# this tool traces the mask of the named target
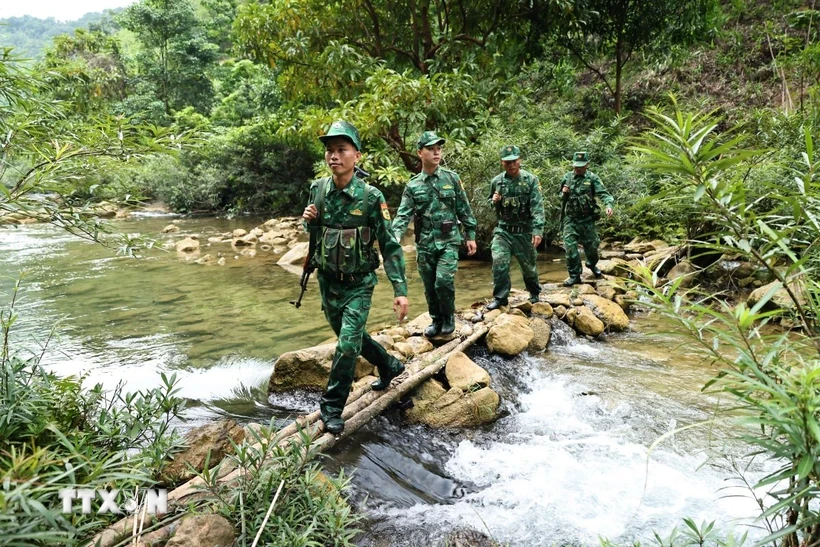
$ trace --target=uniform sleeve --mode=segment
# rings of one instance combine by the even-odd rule
[[[409,224],[410,220],[414,213],[415,205],[412,193],[409,189],[409,185],[405,187],[402,197],[401,202],[392,225],[392,231],[393,235],[397,241],[400,241]]]
[[[533,218],[533,235],[543,236],[545,223],[545,216],[542,193],[539,180],[537,177],[533,176],[530,192],[531,213]]]
[[[455,184],[457,195],[457,213],[458,219],[464,227],[467,241],[475,241],[476,237],[476,229],[477,223],[459,176],[455,174],[456,184]]]
[[[561,194],[564,186],[570,187],[569,174],[570,173],[568,173],[563,176],[559,190],[559,195]]]
[[[496,178],[493,178],[490,183],[489,187],[489,191],[488,202],[491,206],[494,205],[492,201],[492,198],[496,190]]]
[[[391,225],[388,207],[382,194],[379,191],[376,195],[377,202],[375,207],[371,207],[370,218],[371,225],[375,228],[375,233],[383,259],[384,268],[388,278],[393,286],[395,296],[407,296],[407,286],[404,256],[400,245],[391,230]]]
[[[614,198],[607,190],[598,176],[594,175],[593,179],[593,183],[596,197],[598,197],[602,200],[606,207],[612,208],[615,202]]]

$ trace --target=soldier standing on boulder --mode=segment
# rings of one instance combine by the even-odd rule
[[[417,141],[418,154],[422,162],[422,171],[409,181],[404,191],[400,205],[393,223],[393,233],[399,242],[412,216],[416,217],[417,264],[419,273],[424,285],[425,293],[432,324],[425,329],[424,334],[429,337],[439,334],[451,334],[455,328],[455,297],[454,278],[458,265],[458,250],[462,240],[458,222],[462,224],[466,234],[468,255],[473,255],[476,251],[475,232],[477,224],[459,176],[454,172],[440,167],[444,139],[439,137],[432,131],[425,131]]]
[[[335,121],[326,135],[319,137],[325,146],[325,159],[333,175],[311,183],[309,205],[304,209],[303,218],[310,225],[313,253],[309,258],[317,268],[323,311],[338,340],[326,389],[321,400],[321,416],[327,431],[337,435],[344,430],[344,421],[341,416],[353,381],[355,363],[359,353],[378,368],[380,379],[372,383],[373,390],[385,390],[390,381],[404,371],[404,366],[370,337],[365,328],[377,279],[374,271],[379,265],[379,258],[373,243],[377,241],[382,254],[385,270],[394,290],[394,307],[400,322],[407,315],[408,307],[405,265],[401,248],[390,230],[390,215],[382,193],[355,176],[354,169],[361,156],[361,144],[358,131],[347,121]]]
[[[611,217],[613,213],[614,198],[608,192],[597,175],[587,169],[589,161],[587,152],[575,152],[573,156],[573,171],[566,173],[561,182],[561,191],[565,209],[563,235],[569,277],[563,283],[564,287],[581,283],[582,266],[578,246],[579,242],[583,245],[586,258],[586,263],[597,279],[603,275],[598,266],[598,247],[600,243],[594,222],[600,218],[600,209],[595,199],[597,195],[605,204],[607,217]]]
[[[520,167],[520,149],[514,145],[509,145],[502,148],[500,154],[501,162],[505,172],[494,177],[490,184],[489,200],[495,208],[498,221],[491,245],[493,263],[492,267],[494,288],[493,293],[494,300],[486,307],[489,311],[508,304],[508,296],[511,288],[510,271],[511,255],[516,257],[523,274],[525,285],[530,294],[530,302],[539,301],[540,287],[536,265],[537,249],[543,238],[545,218],[542,195],[538,178]]]

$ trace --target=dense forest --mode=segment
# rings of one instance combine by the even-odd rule
[[[159,199],[180,213],[294,215],[304,207],[309,180],[325,172],[318,138],[333,119],[346,119],[358,127],[364,140],[363,166],[394,208],[405,183],[420,167],[414,144],[421,131],[434,130],[446,139],[444,165],[460,173],[479,221],[479,247],[487,249],[494,218],[485,200],[490,179],[500,171],[498,151],[506,143],[521,146],[523,167],[540,176],[547,209],[547,241],[558,240],[558,183],[574,150],[588,150],[592,167],[616,199],[615,216],[600,224],[601,236],[625,241],[640,237],[690,243],[695,254],[743,258],[765,270],[786,294],[793,333],[764,329],[775,313],[764,308],[775,288],[754,306],[726,302],[721,292],[680,292],[680,281],[663,284],[649,267],[632,275],[650,306],[671,316],[722,370],[707,387],[720,391],[750,415],[758,434],[744,439],[779,463],[759,486],[769,488],[758,502],[771,544],[792,547],[820,544],[820,517],[816,502],[820,472],[820,345],[816,320],[820,307],[820,187],[815,146],[820,113],[820,13],[812,0],[444,0],[440,1],[344,0],[331,4],[317,0],[141,0],[101,22],[96,15],[52,38],[41,55],[30,31],[39,24],[29,18],[0,30],[0,229],[22,215],[38,218],[94,240],[105,227],[94,216],[94,203],[110,201],[130,206]],[[743,541],[710,537],[711,527],[690,526],[690,535],[661,545],[740,545]],[[11,361],[7,344],[1,356],[4,367]],[[12,313],[0,319],[7,333]],[[124,241],[126,252],[141,242]]]
[[[41,19],[32,16],[14,17],[0,19],[0,45],[14,47],[16,55],[26,59],[40,61],[55,37],[65,34],[72,34],[76,29],[104,28],[111,32],[117,28],[112,17],[121,10],[117,10],[107,10],[102,13],[88,13],[79,19],[71,21],[57,21],[53,18]]]

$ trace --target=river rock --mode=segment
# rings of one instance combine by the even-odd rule
[[[251,233],[238,238],[235,237],[232,241],[232,245],[235,247],[250,246],[255,246],[257,242],[257,236]]]
[[[217,260],[214,256],[210,254],[206,254],[206,255],[194,261],[196,264],[205,265],[213,264]]]
[[[530,313],[537,316],[542,316],[547,319],[551,318],[554,314],[554,310],[550,304],[546,302],[538,302],[534,304],[533,303]]]
[[[259,227],[254,227],[249,233],[249,235],[252,235],[258,239],[260,237],[264,234],[264,230],[263,229]]]
[[[487,322],[495,321],[499,316],[501,316],[508,307],[504,307],[489,311],[484,315],[484,321]]]
[[[470,529],[460,529],[450,533],[445,540],[445,544],[449,547],[496,547],[498,543],[483,533]]]
[[[449,357],[445,366],[445,375],[450,386],[459,388],[462,391],[477,391],[478,389],[490,386],[491,380],[489,373],[484,369],[473,362],[467,355],[459,351],[452,353]]]
[[[622,250],[603,250],[599,253],[601,258],[607,260],[615,258],[621,258],[621,259],[625,258],[626,252]]]
[[[280,220],[275,218],[273,219],[267,220],[263,225],[264,230],[269,230],[279,225],[280,224]]]
[[[291,265],[294,264],[303,264],[306,257],[307,258],[309,242],[297,242],[294,246],[277,261],[277,264]]]
[[[582,298],[585,305],[590,308],[596,317],[601,320],[607,329],[613,331],[622,331],[627,329],[629,325],[629,320],[623,309],[619,305],[614,302],[597,295],[586,295]]]
[[[245,429],[232,420],[228,419],[211,423],[192,429],[184,435],[183,442],[186,447],[184,451],[174,455],[172,460],[163,471],[164,479],[173,483],[177,483],[188,480],[194,476],[196,471],[202,471],[205,467],[206,459],[211,466],[220,461],[227,455],[233,453],[231,442],[238,444],[245,438]]]
[[[579,333],[591,336],[596,337],[604,331],[605,327],[604,323],[593,314],[592,310],[584,306],[574,307],[568,311],[567,315],[568,323],[576,329]]]
[[[411,423],[422,423],[432,427],[466,427],[475,426],[494,421],[497,417],[500,399],[497,393],[488,387],[466,393],[453,386],[448,392],[439,381],[430,378],[420,386],[412,396],[413,407],[406,411],[405,418]]]
[[[530,327],[527,318],[508,314],[502,314],[495,320],[493,325],[489,330],[486,337],[486,343],[490,352],[509,356],[513,356],[518,354],[526,349],[533,338],[534,334]]]
[[[269,385],[269,392],[280,392],[295,389],[322,389],[326,386],[332,360],[336,347],[336,343],[330,343],[285,353],[276,361]],[[358,356],[355,367],[354,378],[358,379],[373,372],[374,367],[363,358]]]
[[[553,308],[557,306],[563,306],[568,309],[572,304],[571,303],[570,297],[568,292],[556,292],[543,295],[542,300],[549,304]]]
[[[181,521],[178,528],[165,547],[233,547],[235,539],[235,532],[229,521],[223,516],[211,513],[186,516]]]
[[[234,238],[240,238],[245,236],[248,232],[243,229],[239,228],[232,231],[231,236]]]
[[[624,250],[628,253],[643,254],[655,250],[655,248],[650,242],[642,241],[636,239],[628,244],[624,245]]]
[[[680,287],[687,288],[691,287],[695,284],[698,272],[698,269],[688,260],[684,259],[674,266],[667,274],[668,281],[674,281],[680,278],[683,278],[680,283]]]
[[[169,233],[178,233],[180,230],[179,226],[178,226],[174,224],[170,224],[163,228],[162,233],[166,234]]]
[[[755,305],[767,294],[776,287],[780,286],[769,300],[763,307],[764,310],[771,310],[776,309],[787,310],[791,310],[795,309],[795,304],[789,296],[788,291],[776,281],[753,290],[747,299],[747,303],[750,307]],[[790,287],[801,306],[805,306],[807,302],[806,297],[799,284],[793,282]]]
[[[200,242],[192,236],[189,236],[175,244],[176,249],[178,252],[189,253],[197,251],[200,249]]]
[[[433,344],[426,338],[422,336],[412,336],[405,339],[405,343],[409,345],[412,349],[413,355],[417,355],[428,352],[434,349]]]
[[[551,332],[550,325],[543,319],[539,317],[534,317],[529,320],[529,325],[534,334],[533,338],[530,342],[527,348],[529,352],[541,352],[545,350],[549,343]]]

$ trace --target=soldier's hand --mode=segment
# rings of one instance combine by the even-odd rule
[[[569,193],[569,187],[567,186],[563,186],[562,188],[562,192],[565,193]]]
[[[611,217],[613,214],[613,210],[611,207],[607,207],[606,209],[606,213],[607,217]]]
[[[403,296],[398,296],[394,298],[393,309],[397,316],[399,322],[402,322],[406,317],[408,312],[409,304],[407,297]]]
[[[542,240],[542,237],[538,235],[533,235],[532,237],[532,241],[533,247],[537,248],[540,244]]]
[[[474,255],[477,251],[477,245],[475,241],[467,241],[466,246],[468,255],[470,256]]]
[[[306,220],[309,221],[316,219],[318,214],[318,210],[314,204],[309,204],[304,210],[302,217]]]
[[[498,203],[502,198],[501,194],[497,192],[495,192],[492,197],[492,202],[494,203]]]

